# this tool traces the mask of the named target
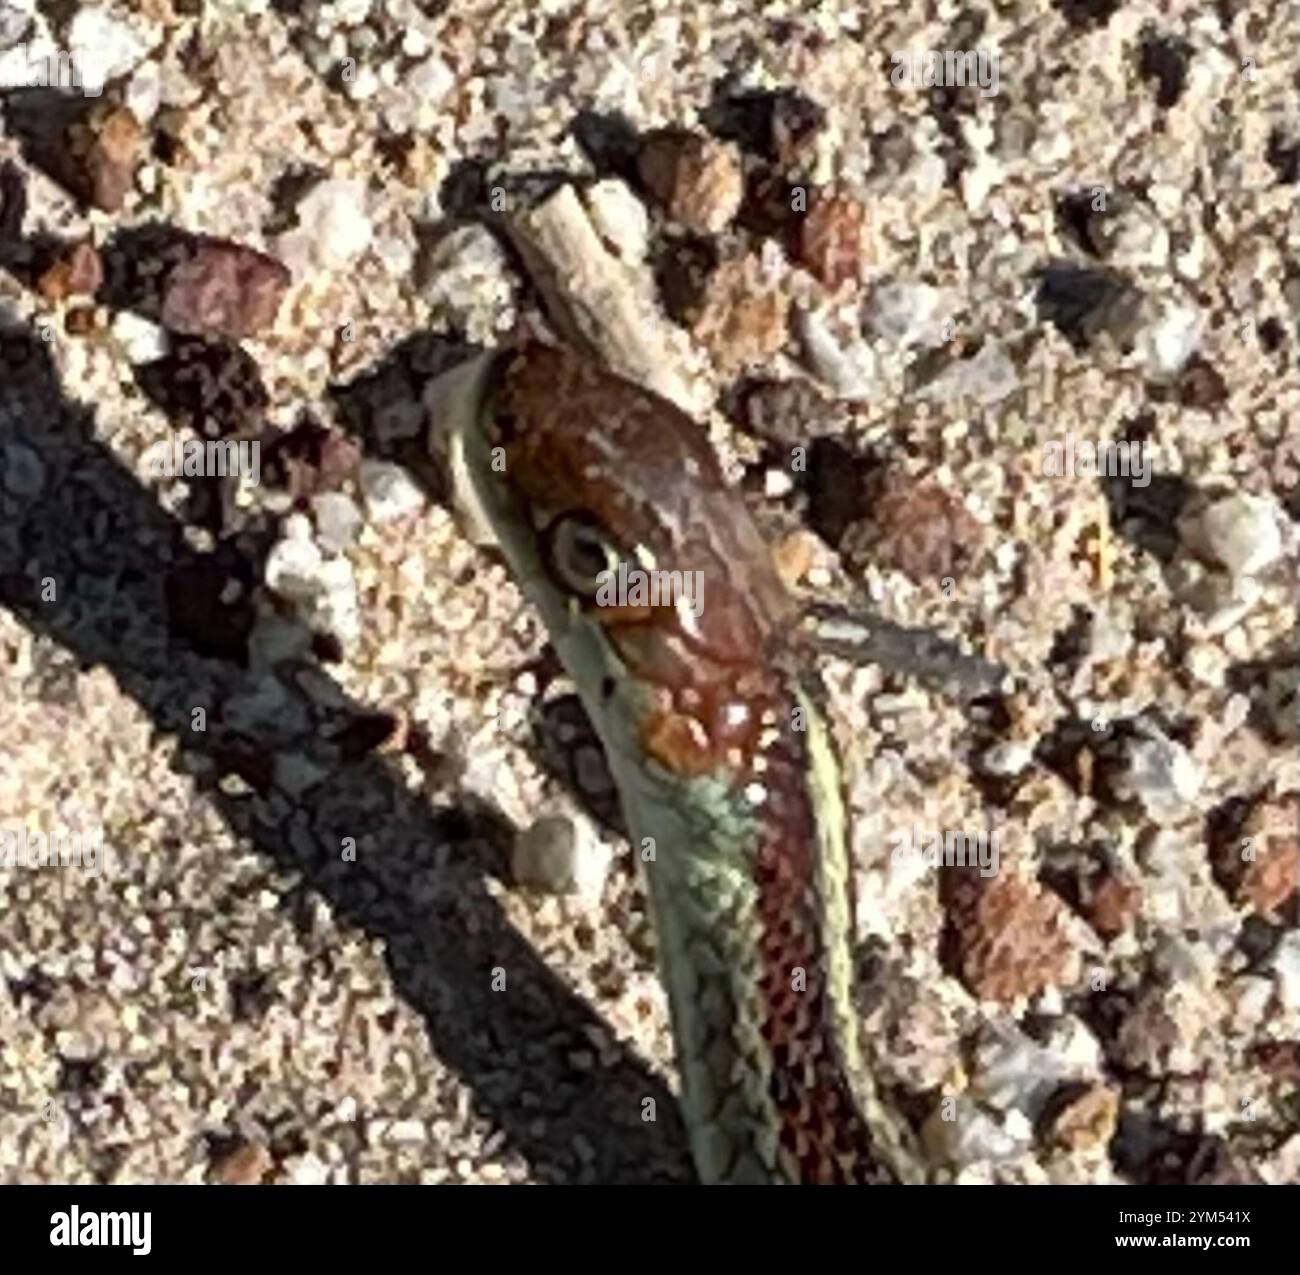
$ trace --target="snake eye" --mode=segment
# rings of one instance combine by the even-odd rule
[[[565,588],[583,597],[592,597],[616,569],[622,555],[619,549],[597,524],[586,518],[564,514],[552,524],[547,535],[548,556],[554,573]]]

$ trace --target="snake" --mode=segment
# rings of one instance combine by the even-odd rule
[[[501,553],[515,582],[538,616],[604,747],[633,849],[641,864],[671,1021],[684,1124],[695,1170],[703,1184],[864,1184],[926,1181],[926,1165],[909,1125],[884,1099],[872,1073],[853,992],[854,895],[840,760],[794,636],[796,606],[740,493],[728,484],[704,431],[684,410],[579,351],[533,339],[511,349],[485,351],[445,375],[438,402],[438,437],[468,519]],[[601,596],[618,570],[683,574],[699,583],[693,606],[676,597]]]

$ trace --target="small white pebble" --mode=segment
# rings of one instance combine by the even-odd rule
[[[968,398],[981,407],[992,406],[1018,389],[1020,378],[1015,365],[999,342],[989,341],[971,358],[954,361],[922,389],[922,396],[950,402]]]
[[[409,26],[403,34],[402,45],[402,51],[405,56],[412,58],[418,58],[429,52],[429,42],[422,32],[415,28]]]
[[[880,286],[874,291],[866,313],[866,321],[873,335],[894,345],[905,348],[915,344],[932,345],[941,343],[942,323],[946,308],[944,293],[925,283],[897,282]]]
[[[78,8],[67,30],[68,52],[83,80],[88,96],[98,96],[95,87],[101,91],[105,83],[129,72],[143,60],[151,46],[134,24],[104,8],[86,5]]]
[[[373,227],[366,210],[365,188],[362,182],[341,179],[321,182],[309,191],[297,207],[299,227],[280,239],[302,238],[317,261],[327,268],[347,267],[368,248],[373,238]]]
[[[355,75],[344,79],[344,91],[352,101],[362,102],[374,97],[381,87],[380,79],[371,66],[363,64],[357,68]]]
[[[558,817],[546,817],[538,820],[520,834],[516,841],[512,858],[513,877],[519,884],[561,895],[574,895],[589,906],[599,901],[612,861],[612,854],[607,846],[597,838],[587,821]]]
[[[767,498],[775,499],[787,495],[793,488],[793,480],[790,474],[783,469],[767,469],[764,474],[764,493]]]
[[[165,357],[170,347],[167,333],[161,326],[123,309],[118,313],[112,322],[111,333],[129,362],[136,365],[152,362]]]
[[[1183,746],[1147,723],[1144,727],[1145,738],[1130,740],[1126,751],[1129,763],[1128,772],[1117,778],[1116,785],[1122,796],[1135,797],[1156,823],[1172,823],[1185,814],[1200,792],[1203,781],[1200,770],[1192,756]]]
[[[407,86],[425,105],[436,105],[441,103],[455,85],[455,76],[453,70],[440,58],[434,55],[428,57],[411,69],[405,78]]]
[[[354,544],[363,522],[361,513],[352,499],[343,493],[325,492],[315,496],[312,501],[312,508],[316,522],[317,539],[323,548],[332,553],[342,552]]]
[[[1143,333],[1143,350],[1148,373],[1154,378],[1164,380],[1173,377],[1183,368],[1199,346],[1204,325],[1199,311],[1189,306],[1167,303],[1162,309],[1155,321]]]
[[[1222,650],[1217,646],[1207,643],[1199,643],[1188,648],[1184,658],[1184,664],[1190,676],[1203,685],[1216,688],[1223,686],[1227,667],[1227,660]]]
[[[296,605],[305,619],[317,630],[331,633],[344,642],[354,641],[360,632],[360,614],[356,579],[352,564],[343,557],[325,559],[314,539],[310,522],[301,514],[285,520],[282,538],[272,548],[266,559],[265,578],[269,587]]]
[[[359,483],[368,514],[372,521],[381,524],[393,522],[405,516],[419,512],[425,504],[424,493],[405,469],[391,462],[376,460],[366,460],[361,463],[359,470]]]
[[[1021,773],[1031,762],[1033,758],[1034,747],[1033,743],[1022,741],[1002,741],[989,748],[982,757],[982,767],[992,775],[1013,775]]]
[[[1100,215],[1092,219],[1090,229],[1103,256],[1112,264],[1122,269],[1159,268],[1167,264],[1170,245],[1168,233],[1157,215],[1144,203],[1133,201],[1107,215]]]
[[[1266,498],[1237,492],[1211,503],[1187,526],[1187,534],[1193,546],[1202,550],[1225,568],[1234,579],[1259,573],[1271,566],[1282,555],[1281,511],[1276,502]]]

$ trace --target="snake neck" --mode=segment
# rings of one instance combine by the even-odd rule
[[[638,844],[653,843],[654,859],[643,860],[673,1019],[686,1115],[697,1166],[707,1182],[859,1183],[917,1179],[908,1136],[879,1099],[862,1059],[852,993],[852,886],[838,761],[823,718],[797,678],[772,674],[765,689],[764,718],[772,723],[760,750],[732,767],[686,782],[626,757],[619,780],[629,825]]]

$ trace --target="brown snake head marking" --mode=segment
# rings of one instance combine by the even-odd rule
[[[627,383],[569,351],[531,344],[508,362],[495,398],[494,427],[507,456],[504,477],[533,521],[554,578],[570,592],[572,604],[598,619],[630,672],[659,691],[658,709],[646,724],[646,750],[678,773],[705,773],[716,768],[727,750],[754,748],[760,728],[750,707],[761,688],[755,670],[767,666],[793,618],[794,607],[738,494],[730,489],[700,428],[674,406],[646,393],[629,394]],[[689,573],[700,585],[699,605],[599,606],[595,602],[598,575],[621,564],[630,569]]]

